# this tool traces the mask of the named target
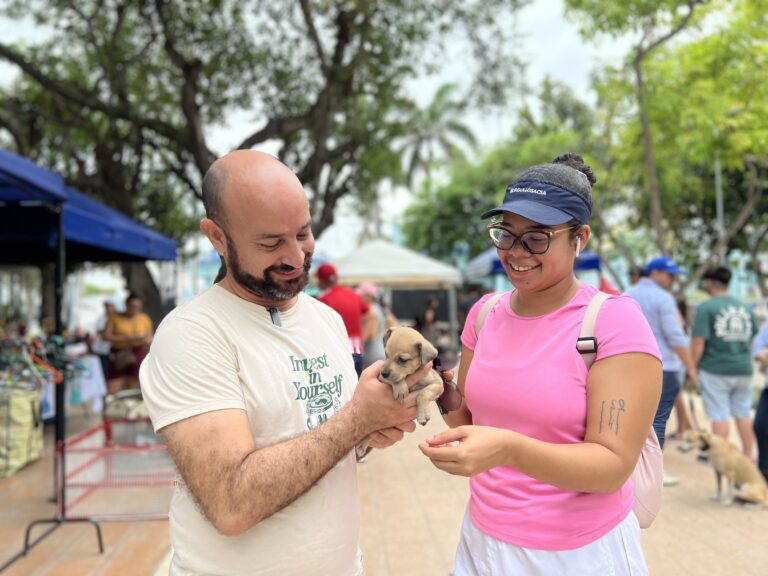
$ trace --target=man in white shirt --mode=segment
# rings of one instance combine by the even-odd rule
[[[358,541],[359,514],[354,447],[366,436],[373,447],[386,447],[414,429],[415,408],[395,401],[391,388],[377,380],[381,362],[364,371],[358,383],[344,325],[336,312],[301,291],[307,285],[314,244],[307,200],[300,182],[289,168],[269,155],[253,151],[236,151],[216,161],[204,178],[203,199],[207,215],[200,227],[227,264],[223,280],[170,314],[158,328],[150,353],[141,368],[141,385],[154,427],[165,439],[181,478],[171,505],[172,575],[253,574],[358,576],[363,573]]]

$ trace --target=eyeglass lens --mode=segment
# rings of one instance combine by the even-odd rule
[[[526,232],[519,236],[515,235],[503,228],[498,227],[496,228],[489,228],[489,233],[492,241],[495,246],[503,250],[509,250],[513,247],[515,242],[519,239],[524,249],[531,254],[542,254],[548,250],[550,241],[550,235],[545,232],[539,231],[532,231]]]

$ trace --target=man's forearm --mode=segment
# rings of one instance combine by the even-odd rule
[[[231,516],[231,526],[221,530],[226,533],[239,534],[290,504],[307,491],[345,456],[367,433],[364,428],[356,419],[353,409],[348,404],[338,414],[310,432],[295,438],[251,452],[236,470],[231,471],[228,484],[221,495],[227,500],[226,506]]]
[[[688,348],[684,347],[679,347],[674,349],[674,350],[679,357],[683,363],[686,369],[689,374],[695,374],[696,370],[697,363],[693,359],[692,355]]]

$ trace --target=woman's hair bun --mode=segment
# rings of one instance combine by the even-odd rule
[[[554,164],[564,164],[573,168],[585,174],[591,186],[593,186],[598,181],[590,166],[585,163],[581,155],[569,152],[558,156],[551,162]]]

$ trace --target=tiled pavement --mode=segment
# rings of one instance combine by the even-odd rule
[[[449,476],[433,468],[418,450],[417,443],[443,427],[438,416],[427,427],[421,428],[393,448],[372,454],[358,469],[362,507],[361,541],[368,576],[447,576],[452,568],[453,555],[468,493],[466,479]],[[682,479],[680,485],[665,489],[664,507],[653,528],[643,531],[643,544],[651,574],[665,576],[766,576],[768,572],[768,509],[748,510],[738,506],[724,507],[708,500],[714,488],[714,477],[710,468],[697,462],[693,452],[684,454],[677,450],[678,443],[668,442],[665,458],[668,470]],[[93,527],[82,525],[64,525],[7,570],[1,576],[66,576],[70,575],[119,576],[154,576],[167,573],[168,551],[167,522],[102,523],[106,554],[98,555]],[[32,519],[51,517],[54,507],[46,500],[52,491],[50,456],[23,470],[13,478],[0,480],[0,564],[20,550],[25,526]]]

